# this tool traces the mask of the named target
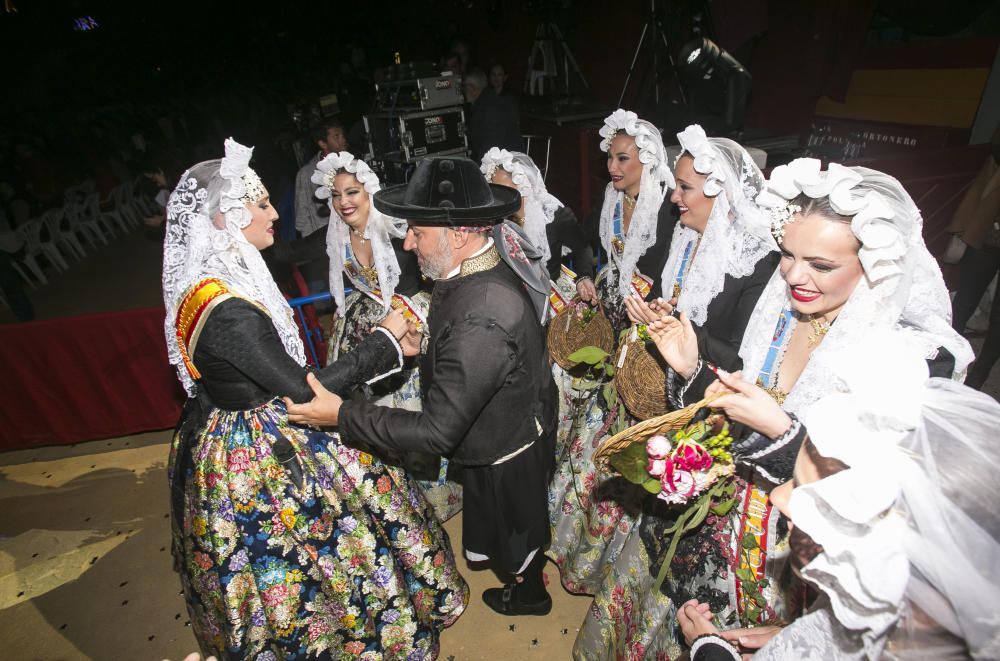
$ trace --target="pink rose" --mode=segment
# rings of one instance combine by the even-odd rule
[[[689,471],[697,471],[706,470],[712,465],[712,458],[700,445],[692,444],[686,444],[674,455],[674,462],[677,467]]]
[[[647,440],[646,450],[648,457],[655,460],[665,459],[671,451],[671,443],[667,438],[661,435],[656,435]]]
[[[666,469],[667,461],[662,459],[649,459],[647,466],[647,471],[652,477],[661,477]]]
[[[691,472],[682,468],[676,467],[672,464],[668,464],[667,468],[661,477],[661,482],[662,492],[666,494],[679,494],[685,496],[690,496],[694,492],[696,485],[695,479]]]

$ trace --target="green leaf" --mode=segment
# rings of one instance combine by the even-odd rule
[[[736,499],[730,499],[726,501],[721,502],[714,506],[711,510],[715,515],[720,516],[724,516],[730,512],[736,503]]]
[[[635,484],[645,485],[646,481],[650,479],[647,469],[648,459],[644,443],[634,443],[610,458],[610,464],[627,480]]]
[[[749,569],[742,567],[735,569],[736,576],[743,583],[751,583],[756,579],[752,573]]]
[[[591,365],[597,365],[607,359],[609,354],[598,347],[592,346],[587,346],[579,349],[568,356],[568,360],[577,363],[585,363]]]
[[[612,411],[616,403],[617,395],[611,383],[605,385],[602,394],[606,405],[609,412]]]
[[[754,536],[749,534],[745,534],[741,540],[741,545],[743,549],[747,550],[751,550],[759,548],[758,542]]]
[[[745,612],[749,623],[757,623],[760,617],[761,613],[761,609],[752,605],[748,606]]]
[[[762,579],[758,582],[758,586],[762,589],[767,588],[770,584],[768,579],[764,578],[766,579]]]
[[[606,363],[604,368],[606,375],[610,378],[614,377],[616,370],[614,365],[610,363]]]
[[[648,492],[655,495],[660,493],[662,489],[661,481],[657,478],[649,477],[646,481],[642,483],[642,487]]]

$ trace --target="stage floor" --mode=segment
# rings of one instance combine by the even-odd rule
[[[82,659],[180,659],[197,648],[171,559],[166,468],[170,432],[163,431],[104,441],[0,454],[0,509],[6,513],[0,523],[0,636],[8,658],[71,661]],[[469,607],[456,624],[443,632],[440,659],[569,659],[576,633],[592,600],[566,593],[559,584],[556,566],[550,563],[546,571],[555,606],[549,616],[508,618],[495,614],[482,603],[481,591],[499,584],[491,571],[471,571],[463,559],[458,563],[470,586],[472,596]],[[460,558],[461,513],[444,525]]]

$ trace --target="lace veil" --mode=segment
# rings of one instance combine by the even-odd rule
[[[726,275],[738,278],[750,275],[760,259],[776,248],[766,225],[765,215],[755,202],[764,185],[764,177],[747,151],[734,141],[723,138],[708,138],[700,125],[691,125],[677,135],[682,151],[680,156],[692,156],[695,171],[705,176],[704,195],[715,200],[700,242],[696,231],[679,223],[675,226],[670,252],[661,277],[663,290],[668,292],[683,261],[683,254],[690,241],[699,241],[696,255],[684,278],[684,285],[678,301],[678,309],[687,313],[692,322],[701,325],[706,321],[708,307],[717,294],[722,291]]]
[[[886,329],[919,347],[926,359],[934,357],[942,346],[955,357],[955,378],[961,380],[973,355],[968,342],[950,328],[951,304],[940,270],[922,240],[922,216],[909,195],[896,179],[871,169],[832,164],[823,172],[817,159],[798,159],[775,169],[756,202],[780,219],[790,200],[804,194],[815,199],[828,197],[835,211],[852,218],[851,229],[861,244],[858,255],[865,273],[820,346],[814,352],[783,406],[788,410],[799,413],[826,393],[845,390],[844,381],[835,375],[836,356],[847,348],[863,345],[872,334]],[[779,314],[791,306],[788,288],[779,270],[774,273],[752,313],[740,350],[746,380],[755,381],[767,353]]]
[[[552,221],[556,210],[564,205],[547,191],[540,171],[532,159],[525,153],[492,147],[483,157],[480,169],[490,183],[498,167],[508,171],[524,202],[524,232],[541,253],[544,263],[548,262],[551,256],[546,233],[546,225]]]
[[[241,230],[251,222],[251,212],[247,207],[267,193],[256,174],[249,166],[253,150],[230,139],[225,141],[225,158],[202,162],[192,167],[182,175],[167,204],[162,280],[164,300],[166,310],[165,331],[169,359],[189,396],[195,396],[195,385],[184,364],[177,338],[175,324],[179,306],[191,287],[205,278],[218,278],[237,294],[255,302],[267,310],[288,354],[300,364],[306,364],[303,346],[291,309],[271,276],[259,251],[247,241]]]
[[[868,344],[839,352],[835,370],[850,392],[827,395],[812,406],[802,418],[819,453],[847,464],[848,469],[794,490],[789,504],[793,521],[824,550],[802,569],[802,576],[817,585],[830,601],[824,618],[813,613],[795,622],[760,651],[763,658],[808,658],[788,653],[812,640],[812,649],[830,648],[836,658],[881,658],[882,651],[889,658],[964,658],[966,649],[973,658],[1000,659],[1000,515],[995,506],[995,484],[1000,455],[994,436],[1000,425],[1000,405],[990,397],[947,379],[929,378],[920,343],[899,340],[897,333],[889,332],[870,338]],[[870,365],[876,362],[886,368],[872,372]]]
[[[344,266],[345,249],[350,240],[349,226],[340,219],[333,206],[332,199],[333,178],[342,170],[354,175],[367,193],[370,200],[381,187],[377,176],[364,161],[356,158],[349,152],[332,152],[317,163],[317,168],[311,178],[312,183],[317,185],[316,197],[327,200],[331,213],[327,231],[327,251],[330,261],[330,289],[339,310],[343,310],[345,305]],[[407,227],[404,221],[384,215],[371,203],[363,237],[371,242],[374,261],[379,280],[381,299],[387,311],[400,278],[401,271],[390,238],[405,238]],[[365,288],[364,283],[354,282],[355,286]]]
[[[618,109],[605,119],[604,126],[598,131],[602,138],[601,149],[606,152],[617,133],[623,131],[634,138],[643,168],[641,176],[639,197],[633,211],[625,242],[624,252],[620,257],[612,246],[615,207],[623,203],[623,193],[615,190],[611,183],[607,184],[600,220],[600,239],[609,259],[614,261],[619,273],[619,289],[623,296],[629,295],[631,289],[630,285],[637,261],[656,241],[658,213],[668,190],[675,186],[674,178],[668,163],[660,132],[653,124],[638,118],[634,112]]]

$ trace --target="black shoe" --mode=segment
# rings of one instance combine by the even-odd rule
[[[516,589],[517,583],[510,583],[501,588],[491,588],[484,591],[482,596],[484,603],[497,613],[508,616],[527,615],[546,615],[552,610],[552,598],[546,593],[544,600],[533,603],[524,603],[519,600]]]

